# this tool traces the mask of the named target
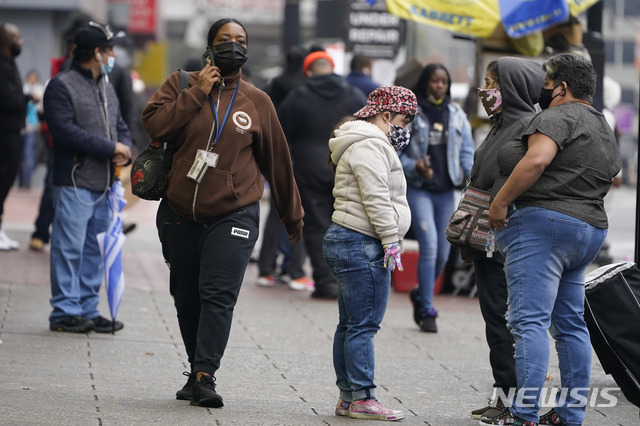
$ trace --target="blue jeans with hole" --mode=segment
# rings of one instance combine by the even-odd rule
[[[419,255],[417,267],[418,283],[423,309],[433,307],[434,282],[444,268],[450,253],[450,244],[446,239],[444,232],[455,209],[456,198],[453,191],[431,192],[408,185],[407,190],[407,198],[411,209],[412,221],[411,228],[419,245]]]
[[[103,193],[70,186],[53,186],[55,210],[51,236],[50,259],[51,296],[50,303],[53,308],[50,318],[50,323],[56,323],[70,316],[81,316],[87,319],[93,319],[101,315],[98,309],[100,287],[103,280],[104,262],[98,244],[96,235],[107,230],[110,218],[110,210],[107,203],[107,198]]]
[[[374,356],[374,337],[379,329],[386,310],[390,288],[391,273],[384,265],[384,251],[380,240],[343,227],[336,224],[331,224],[324,238],[323,251],[324,259],[336,276],[338,287],[339,322],[334,336],[333,359],[337,379],[336,383],[340,391],[340,397],[346,401],[375,398],[373,390],[376,386],[374,382],[375,361]]]
[[[541,395],[547,373],[550,352],[547,330],[554,339],[559,361],[562,387],[567,389],[567,397],[555,408],[562,420],[570,425],[580,425],[584,419],[585,407],[580,405],[580,399],[571,395],[571,391],[586,399],[590,380],[591,356],[591,344],[584,317],[584,289],[586,269],[598,253],[608,230],[594,227],[576,218],[544,208],[528,207],[518,210],[510,217],[508,225],[502,232],[497,233],[496,241],[500,251],[505,257],[505,270],[508,286],[508,301],[507,324],[514,338],[518,394],[511,410],[513,414],[525,420],[537,422]]]

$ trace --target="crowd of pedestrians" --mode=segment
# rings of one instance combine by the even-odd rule
[[[615,136],[604,115],[591,106],[597,77],[589,59],[575,53],[560,53],[543,62],[505,56],[489,63],[478,96],[493,126],[476,149],[468,115],[451,97],[452,77],[444,63],[426,63],[412,87],[379,85],[372,79],[373,59],[354,54],[346,78],[336,72],[334,58],[320,46],[291,48],[283,73],[262,90],[247,81],[243,67],[249,54],[249,34],[240,21],[225,17],[209,27],[202,63],[192,67],[187,89],[179,91],[180,72],[171,73],[141,109],[136,107],[129,70],[117,64],[115,46],[125,40],[107,25],[87,21],[74,30],[66,57],[61,58],[45,87],[36,72],[28,72],[24,86],[15,62],[23,47],[19,28],[9,23],[0,24],[0,141],[5,151],[0,158],[0,251],[20,248],[2,229],[3,205],[13,184],[30,188],[38,137],[48,143],[47,177],[30,249],[42,252],[50,242],[51,311],[48,328],[58,332],[116,332],[125,324],[103,317],[98,308],[104,265],[96,235],[106,230],[110,216],[106,194],[121,167],[127,167],[149,138],[169,144],[174,152],[166,195],[159,204],[156,225],[164,259],[170,270],[169,286],[189,366],[187,381],[175,396],[197,406],[220,408],[225,404],[216,390],[216,377],[230,335],[233,313],[248,264],[262,228],[257,285],[268,287],[282,281],[295,290],[310,290],[310,298],[337,301],[338,315],[333,345],[333,362],[339,394],[335,415],[374,420],[401,420],[405,414],[385,407],[375,397],[373,340],[385,315],[393,270],[401,270],[404,236],[410,230],[419,247],[414,289],[410,293],[414,320],[422,332],[436,333],[438,312],[433,302],[435,280],[444,269],[451,249],[443,233],[456,206],[456,192],[467,184],[492,193],[489,222],[497,248],[492,258],[471,249],[460,251],[464,260],[473,265],[480,306],[485,323],[493,385],[503,395],[530,391],[534,404],[499,398],[469,414],[484,424],[581,424],[585,408],[575,403],[588,389],[591,347],[583,316],[585,271],[602,246],[609,228],[603,200],[622,166]],[[540,402],[549,356],[548,331],[557,343],[562,381],[572,396],[540,416]],[[260,203],[266,183],[270,190],[270,207],[264,227],[260,227]]]

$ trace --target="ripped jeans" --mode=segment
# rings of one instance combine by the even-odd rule
[[[508,286],[508,303],[507,322],[515,341],[515,355],[518,393],[511,409],[513,414],[525,420],[537,422],[543,388],[546,378],[550,352],[547,330],[554,339],[560,367],[562,387],[568,391],[565,399],[560,398],[556,411],[563,421],[571,425],[579,425],[583,421],[586,407],[580,403],[582,397],[586,400],[590,380],[591,358],[591,344],[584,317],[584,289],[586,269],[598,253],[608,230],[594,227],[580,220],[564,214],[538,207],[528,207],[517,210],[510,218],[507,228],[497,234],[496,241],[499,250],[505,257],[505,270]]]

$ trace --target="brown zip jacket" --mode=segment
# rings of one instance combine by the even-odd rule
[[[142,120],[145,128],[152,139],[179,146],[174,155],[166,198],[169,206],[184,217],[199,223],[205,223],[218,216],[231,212],[260,200],[264,190],[262,175],[269,183],[274,204],[289,233],[302,227],[304,213],[294,176],[287,142],[273,105],[267,94],[241,79],[241,71],[232,76],[226,77],[223,86],[215,86],[208,97],[196,85],[198,72],[189,72],[189,88],[178,94],[180,71],[171,74],[149,101],[142,112]],[[207,150],[208,145],[209,150],[219,156],[215,167],[209,167],[199,184],[186,176],[194,161],[198,149]],[[218,140],[213,146],[217,131],[211,99],[216,103],[219,127],[223,127]],[[232,106],[228,109],[237,85],[238,86]]]

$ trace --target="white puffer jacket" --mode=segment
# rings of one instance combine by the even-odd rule
[[[402,166],[398,156],[388,140],[387,135],[375,125],[362,120],[356,120],[344,124],[334,132],[336,136],[329,141],[332,162],[337,166],[333,192],[334,202],[333,222],[352,230],[380,239],[383,244],[400,242],[410,227],[411,219],[410,209],[406,197],[406,182]]]

